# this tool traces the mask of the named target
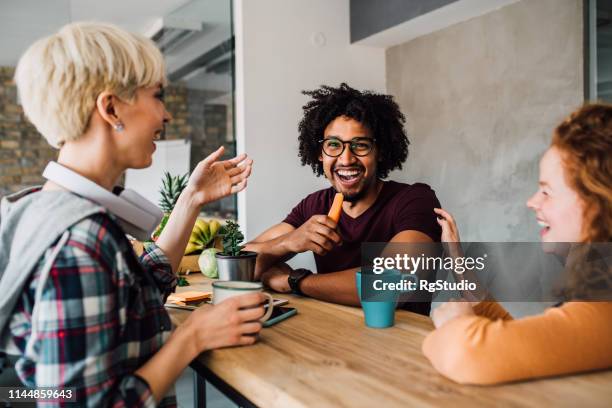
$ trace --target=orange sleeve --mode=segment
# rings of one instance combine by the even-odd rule
[[[486,317],[490,319],[494,319],[511,320],[513,319],[509,312],[508,312],[498,303],[494,301],[483,301],[474,306],[473,309],[476,315]]]
[[[491,384],[524,379],[581,372],[612,367],[612,302],[569,302],[560,307],[547,309],[544,314],[514,320],[492,319],[481,316],[469,316],[458,318],[433,331],[425,338],[422,348],[424,354],[441,374],[459,383]]]

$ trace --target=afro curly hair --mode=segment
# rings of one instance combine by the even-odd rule
[[[310,91],[301,91],[305,95],[309,96],[313,99],[303,106],[304,116],[298,126],[299,136],[299,155],[302,165],[310,165],[317,176],[321,176],[323,172],[322,163],[318,160],[322,148],[319,142],[323,137],[324,130],[331,121],[341,116],[346,116],[359,122],[370,130],[376,141],[379,156],[377,166],[377,177],[384,180],[393,169],[402,169],[402,163],[407,159],[409,141],[404,129],[405,118],[391,96],[353,89],[344,82],[338,88],[323,85],[318,89]]]

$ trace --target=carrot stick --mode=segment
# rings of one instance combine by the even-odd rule
[[[337,223],[339,221],[342,211],[342,206],[344,198],[342,193],[336,193],[335,197],[329,212],[328,217],[332,219]]]

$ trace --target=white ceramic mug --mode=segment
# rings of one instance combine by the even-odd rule
[[[262,322],[268,320],[272,313],[273,309],[273,297],[267,293],[263,293],[263,284],[260,282],[232,281],[217,281],[212,283],[213,291],[213,296],[212,303],[216,305],[229,298],[255,292],[262,292],[264,296],[266,296],[268,300],[268,305],[267,310],[263,317],[259,320]]]

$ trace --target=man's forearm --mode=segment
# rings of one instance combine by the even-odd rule
[[[257,277],[277,263],[281,263],[286,261],[293,257],[296,254],[286,249],[285,240],[286,233],[276,238],[262,242],[250,242],[246,244],[244,249],[247,251],[253,251],[258,253],[256,262],[255,275]]]
[[[355,273],[360,268],[353,268],[347,270],[323,274],[313,274],[303,279],[300,283],[300,290],[306,295],[313,298],[329,302],[353,306],[359,306],[360,304],[356,288]]]

